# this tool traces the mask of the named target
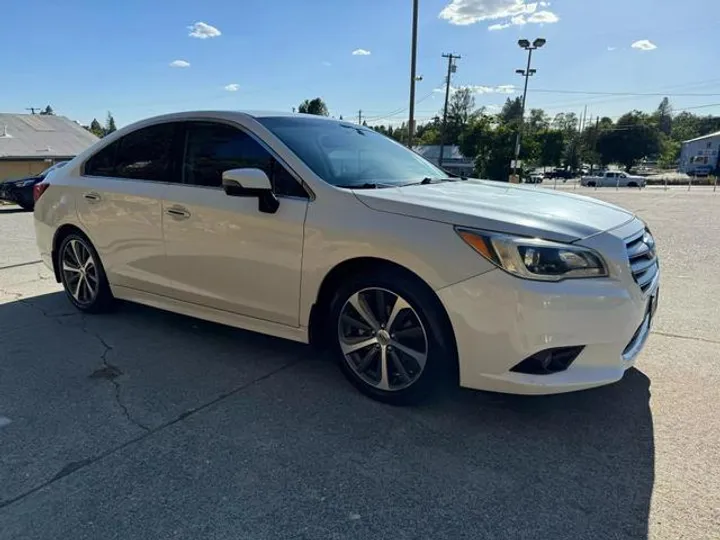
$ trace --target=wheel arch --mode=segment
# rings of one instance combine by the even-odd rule
[[[337,264],[327,273],[322,281],[310,312],[308,337],[312,345],[321,346],[325,345],[325,336],[323,331],[327,322],[327,317],[334,292],[343,279],[351,275],[365,271],[383,269],[391,270],[402,274],[422,287],[430,294],[434,301],[447,335],[450,340],[449,345],[455,353],[457,359],[457,345],[454,331],[448,314],[442,302],[431,286],[417,274],[404,266],[386,259],[365,256],[345,260]]]
[[[59,284],[61,281],[60,271],[58,261],[58,251],[60,246],[65,238],[72,233],[75,233],[81,235],[91,243],[92,241],[87,234],[87,233],[75,224],[67,223],[60,226],[55,232],[52,243],[51,260],[52,258],[53,272],[56,280]]]

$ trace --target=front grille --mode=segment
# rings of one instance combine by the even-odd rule
[[[631,271],[634,279],[644,292],[648,290],[652,284],[659,270],[659,264],[656,253],[655,246],[655,242],[649,230],[646,229],[626,239],[626,247]]]

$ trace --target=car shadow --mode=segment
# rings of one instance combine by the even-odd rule
[[[224,417],[225,440],[238,440],[253,429],[259,411],[266,410],[276,423],[283,424],[282,415],[301,410],[305,416],[288,418],[284,431],[293,430],[312,455],[325,456],[331,443],[342,445],[332,455],[355,452],[358,447],[381,449],[404,480],[385,481],[382,489],[398,501],[419,498],[429,529],[446,522],[448,538],[647,538],[649,509],[654,482],[654,432],[650,405],[650,380],[641,372],[632,368],[621,382],[604,388],[556,396],[522,397],[458,389],[425,405],[407,409],[373,403],[346,384],[333,363],[306,346],[132,304],[122,304],[116,313],[102,316],[82,316],[73,310],[62,292],[0,304],[0,328],[4,329],[0,351],[0,417],[22,409],[21,402],[39,377],[52,381],[36,390],[47,399],[25,414],[51,417],[54,391],[66,401],[86,399],[106,379],[111,380],[127,414],[148,430],[173,423],[212,402],[234,394],[233,387],[247,387],[248,381],[262,380],[263,392],[252,393],[251,416],[244,416],[241,407]],[[48,471],[57,472],[60,457],[82,452],[94,437],[121,446],[88,419],[80,439],[47,440],[43,455],[24,457],[25,468],[42,469],[46,459]],[[13,470],[0,454],[0,467],[18,476],[17,492],[30,489],[22,469]],[[99,348],[97,362],[84,365],[77,349]],[[393,512],[392,504],[381,500],[366,502],[371,512]],[[18,433],[18,449],[35,447],[21,437],[43,437],[37,428],[32,434]],[[74,411],[75,417],[90,419],[96,409]],[[337,491],[336,499],[356,496],[348,491]],[[331,468],[337,464],[328,456],[324,467]],[[280,373],[285,358],[295,359]],[[264,355],[272,365],[263,368]],[[173,352],[163,355],[172,342]],[[14,369],[19,375],[7,376]]]

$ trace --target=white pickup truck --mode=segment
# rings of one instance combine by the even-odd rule
[[[646,180],[644,177],[631,175],[621,171],[604,171],[598,175],[590,176],[583,176],[580,181],[582,186],[597,187],[636,187],[640,188],[645,186]]]

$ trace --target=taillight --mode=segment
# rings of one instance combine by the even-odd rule
[[[44,182],[40,182],[40,183],[34,185],[33,188],[33,198],[36,203],[47,189],[49,186],[49,184]]]

